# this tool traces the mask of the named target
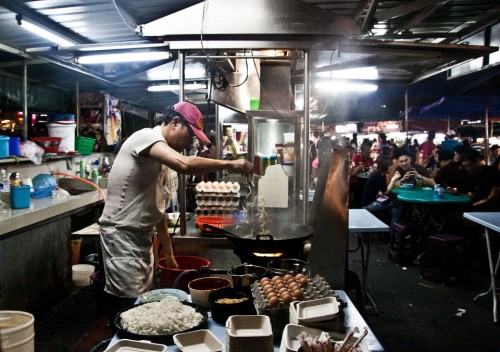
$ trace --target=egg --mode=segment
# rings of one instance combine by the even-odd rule
[[[278,297],[276,296],[272,297],[271,297],[268,302],[268,306],[271,308],[277,308],[279,304],[280,301]]]
[[[274,286],[273,288],[272,286],[270,287],[264,291],[264,294],[267,296],[269,293],[274,292],[275,292]]]
[[[272,298],[273,297],[277,297],[279,298],[277,293],[275,291],[271,291],[273,292],[269,292],[266,296],[267,301],[268,300]]]
[[[272,283],[274,283],[278,280],[281,280],[281,277],[279,276],[273,276],[271,280]]]
[[[307,277],[304,277],[300,279],[299,282],[300,286],[302,287],[306,287],[308,285],[309,281]]]
[[[275,289],[279,291],[282,288],[287,286],[282,282],[280,282],[274,285]]]
[[[283,278],[283,279],[286,283],[290,278],[294,277],[290,274],[286,274]]]
[[[284,305],[288,306],[293,300],[293,296],[290,294],[286,294],[282,296],[280,296],[281,300],[282,301]]]
[[[295,289],[300,287],[299,283],[295,282],[292,282],[289,286],[288,284],[288,288],[290,291],[294,291]]]
[[[261,279],[260,282],[260,286],[262,287],[266,285],[267,283],[271,283],[271,281],[267,278],[265,277]]]
[[[294,282],[296,282],[296,279],[293,277],[292,277],[290,278],[286,281],[287,286],[288,285],[289,285]]]
[[[272,288],[274,286],[270,283],[266,283],[263,287],[262,285],[262,290],[265,292],[268,288]]]
[[[291,293],[294,299],[300,301],[304,300],[305,296],[305,295],[301,288],[297,288]]]
[[[305,275],[304,275],[300,273],[295,275],[296,280],[300,280],[300,279],[305,277]]]
[[[276,292],[278,292],[278,296],[279,295],[283,294],[283,292],[289,292],[287,288],[286,287],[282,287]]]

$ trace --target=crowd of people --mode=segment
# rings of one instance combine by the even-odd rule
[[[352,207],[363,207],[378,214],[385,213],[393,225],[400,218],[401,207],[391,190],[400,184],[411,183],[418,187],[433,187],[437,184],[456,194],[464,194],[471,198],[470,211],[500,211],[500,149],[498,145],[490,146],[488,159],[480,152],[476,145],[467,139],[461,140],[447,135],[442,143],[435,143],[436,131],[430,130],[424,143],[419,144],[417,140],[408,139],[399,145],[388,139],[384,133],[379,133],[377,140],[365,140],[358,142],[356,133],[351,139],[345,139],[340,146],[352,149],[350,176],[350,203]],[[311,145],[316,150],[314,161],[312,158],[312,188],[324,149],[331,149],[338,145],[328,132],[322,136],[316,134]]]

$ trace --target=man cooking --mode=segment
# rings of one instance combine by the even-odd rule
[[[228,170],[246,175],[250,173],[253,167],[251,163],[243,159],[233,160],[220,160],[187,156],[180,153],[192,144],[195,137],[203,144],[211,143],[203,132],[203,116],[194,104],[181,102],[173,106],[171,112],[160,126],[140,130],[134,133],[124,142],[115,158],[109,178],[107,197],[103,213],[99,220],[101,245],[105,275],[105,291],[107,295],[110,318],[122,308],[132,305],[141,294],[151,289],[153,284],[154,262],[152,239],[155,231],[165,251],[165,265],[174,268],[178,267],[173,255],[171,240],[167,228],[165,208],[170,196],[169,168],[184,174],[200,174],[224,170]]]

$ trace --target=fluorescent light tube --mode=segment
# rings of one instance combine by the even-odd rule
[[[151,92],[173,91],[178,91],[180,87],[179,86],[179,85],[159,84],[161,85],[153,85],[148,87],[147,90]],[[205,84],[192,83],[190,84],[186,84],[184,85],[184,89],[189,90],[193,90],[206,88]]]
[[[155,61],[169,59],[171,56],[170,52],[160,52],[157,51],[153,52],[132,52],[128,53],[108,54],[104,54],[83,56],[76,58],[76,62],[80,64],[88,64],[111,63],[136,62],[143,61]]]
[[[353,79],[374,80],[378,80],[378,72],[377,68],[373,67],[361,67],[363,68],[358,68],[338,70],[323,72],[318,73],[316,77],[330,78]]]
[[[25,29],[43,38],[53,42],[57,44],[62,47],[74,46],[76,44],[72,42],[53,33],[41,27],[26,21],[27,20],[21,19],[20,26]]]
[[[374,84],[363,83],[359,83],[336,81],[324,81],[322,82],[318,82],[315,84],[315,88],[325,93],[332,92],[338,93],[345,92],[374,92],[378,90],[378,85]]]

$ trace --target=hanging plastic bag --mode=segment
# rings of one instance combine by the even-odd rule
[[[20,155],[28,158],[34,163],[38,165],[42,163],[42,157],[44,153],[44,149],[39,146],[35,143],[30,141],[27,141],[20,144]]]

